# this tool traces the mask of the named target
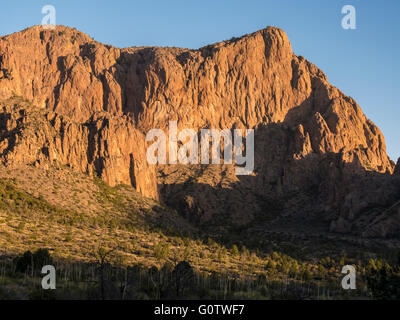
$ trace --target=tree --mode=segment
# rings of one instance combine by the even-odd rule
[[[396,300],[400,299],[400,268],[396,266],[397,267],[392,267],[387,264],[383,264],[382,266],[378,267],[374,265],[370,265],[367,274],[367,280],[368,286],[371,291],[373,298],[381,300]]]
[[[24,273],[30,271],[33,277],[35,270],[41,270],[42,267],[53,263],[48,249],[39,249],[32,254],[30,251],[26,251],[22,256],[16,259],[16,271]]]
[[[93,254],[94,257],[99,265],[100,275],[101,298],[103,301],[105,298],[105,269],[107,265],[111,262],[114,257],[113,254],[119,247],[118,245],[110,249],[107,249],[100,244]]]
[[[177,298],[183,296],[185,290],[191,288],[194,282],[195,276],[193,269],[188,262],[184,261],[182,261],[174,268],[173,273],[173,277],[175,281],[175,286]]]

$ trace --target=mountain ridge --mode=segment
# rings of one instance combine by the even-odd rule
[[[189,218],[204,223],[227,213],[229,221],[245,224],[264,215],[271,216],[270,199],[279,199],[294,192],[307,193],[318,190],[311,198],[316,204],[311,211],[325,212],[330,221],[330,231],[350,232],[358,217],[371,205],[390,206],[395,200],[398,188],[396,177],[390,175],[399,170],[387,155],[383,134],[364,114],[356,102],[329,83],[324,72],[304,58],[293,53],[290,42],[282,29],[269,27],[244,36],[193,50],[170,47],[132,47],[121,49],[99,43],[83,33],[68,27],[57,26],[55,30],[43,30],[40,25],[0,38],[0,100],[5,101],[1,150],[3,163],[11,167],[35,163],[40,166],[56,159],[82,172],[97,175],[110,185],[129,184],[145,196],[163,200]],[[239,179],[233,175],[232,168],[223,166],[204,170],[185,166],[149,166],[145,158],[145,133],[152,128],[166,129],[169,120],[178,120],[178,128],[256,129],[256,160],[255,177]],[[42,125],[17,148],[17,141],[31,114],[13,107],[15,96],[23,97],[39,108]],[[384,196],[377,195],[371,204],[371,191],[358,189],[374,172],[381,175],[373,180],[379,189],[388,188]],[[284,213],[302,216],[307,204],[296,204]],[[247,203],[240,200],[243,196],[248,198]]]

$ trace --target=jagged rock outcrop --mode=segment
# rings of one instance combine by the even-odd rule
[[[400,158],[398,158],[397,163],[394,170],[394,175],[400,175]]]
[[[350,149],[365,148],[363,156],[372,169],[380,172],[393,171],[393,166],[386,155],[384,138],[379,129],[367,119],[355,101],[329,84],[323,72],[303,58],[293,54],[288,38],[282,30],[270,27],[239,39],[208,46],[197,50],[189,50],[169,48],[140,48],[118,49],[95,42],[84,34],[70,28],[60,27],[53,31],[46,31],[39,26],[0,39],[0,69],[5,75],[0,81],[0,98],[8,98],[14,95],[21,96],[38,106],[66,115],[77,121],[87,121],[95,112],[104,111],[119,115],[127,114],[135,117],[138,128],[145,131],[152,128],[166,128],[168,119],[178,119],[180,127],[201,128],[253,128],[271,123],[285,122],[288,126],[303,125],[312,137],[311,144],[314,152],[338,152],[343,148]]]
[[[386,153],[385,141],[381,132],[364,114],[356,102],[331,85],[322,71],[302,57],[294,54],[286,34],[278,28],[269,27],[243,37],[193,50],[175,48],[137,47],[121,49],[101,44],[74,29],[59,26],[54,30],[44,30],[39,26],[0,38],[0,100],[20,95],[46,112],[38,137],[25,138],[17,134],[23,145],[16,147],[12,135],[18,126],[8,120],[24,122],[25,117],[6,108],[2,119],[2,161],[9,165],[20,162],[51,161],[57,159],[84,172],[95,172],[110,184],[130,183],[146,196],[157,197],[159,191],[165,201],[196,221],[205,222],[216,218],[241,225],[271,213],[325,212],[333,231],[347,232],[352,230],[350,221],[371,204],[368,197],[359,203],[346,197],[365,184],[361,177],[383,175],[382,181],[393,173],[395,166]],[[170,120],[178,120],[178,128],[252,128],[256,130],[254,176],[236,178],[232,166],[159,166],[157,179],[154,168],[146,163],[144,135],[152,128],[166,129]],[[391,192],[387,198],[376,196],[384,208],[396,197],[397,188],[389,183]],[[307,203],[311,198],[314,203],[311,209]]]
[[[84,123],[77,123],[62,115],[35,107],[26,102],[22,102],[17,97],[0,103],[1,112],[0,117],[0,157],[4,165],[11,168],[24,164],[31,164],[37,166],[48,166],[49,162],[68,166],[72,168],[91,175],[96,174],[109,184],[113,186],[120,184],[130,184],[145,196],[157,199],[158,195],[155,177],[155,170],[148,165],[144,156],[145,152],[145,147],[143,134],[137,130],[132,122],[122,117],[117,118],[105,113],[96,114]]]

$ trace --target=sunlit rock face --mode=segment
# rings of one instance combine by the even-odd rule
[[[40,166],[56,161],[91,174],[96,174],[111,185],[123,183],[132,185],[145,196],[159,199],[179,209],[182,214],[199,223],[221,220],[225,224],[243,225],[276,211],[281,216],[323,212],[331,231],[350,232],[364,228],[357,219],[373,202],[386,207],[396,197],[397,185],[393,183],[395,166],[386,153],[385,141],[381,132],[364,114],[356,102],[331,85],[322,71],[302,57],[295,55],[284,31],[270,27],[245,36],[194,50],[176,48],[136,47],[121,49],[99,43],[77,30],[60,26],[50,31],[38,26],[0,38],[0,96],[3,108],[0,149],[2,161],[9,166],[30,163]],[[146,133],[153,128],[167,130],[170,120],[177,121],[179,129],[255,129],[255,170],[251,176],[235,176],[234,166],[175,165],[151,166],[146,161]],[[23,106],[16,102],[19,96],[31,103]]]

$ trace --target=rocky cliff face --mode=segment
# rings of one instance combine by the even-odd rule
[[[19,95],[38,107],[39,127],[28,134],[32,109],[12,107],[13,99],[3,103],[1,143],[2,160],[5,164],[34,163],[41,165],[47,161],[57,160],[84,172],[95,172],[110,184],[129,183],[146,196],[162,199],[199,223],[219,219],[241,225],[258,218],[272,217],[275,213],[295,215],[301,212],[325,212],[333,231],[351,231],[354,220],[372,204],[369,196],[359,202],[362,193],[359,189],[367,178],[376,181],[386,181],[394,171],[396,165],[387,157],[384,137],[381,132],[364,114],[355,101],[328,83],[324,73],[304,58],[293,53],[288,38],[282,30],[270,27],[243,37],[193,50],[170,48],[139,47],[120,49],[98,43],[83,33],[61,26],[53,30],[43,30],[40,26],[0,38],[0,99],[5,100]],[[232,166],[149,166],[146,161],[144,136],[148,130],[155,128],[166,129],[170,120],[178,120],[178,128],[252,128],[256,129],[255,146],[255,174],[248,177],[236,177]],[[392,182],[385,196],[376,195],[374,204],[386,208],[396,199],[398,190]]]
[[[74,169],[90,174],[96,174],[112,186],[129,183],[145,196],[157,199],[158,195],[154,168],[150,168],[144,158],[145,148],[143,134],[137,130],[132,122],[123,117],[114,117],[106,113],[97,113],[84,123],[77,123],[62,115],[36,107],[18,98],[12,98],[0,103],[0,133],[1,137],[0,150],[0,156],[4,165],[11,168],[26,164],[48,167],[49,163],[54,163],[59,166],[66,165]]]

